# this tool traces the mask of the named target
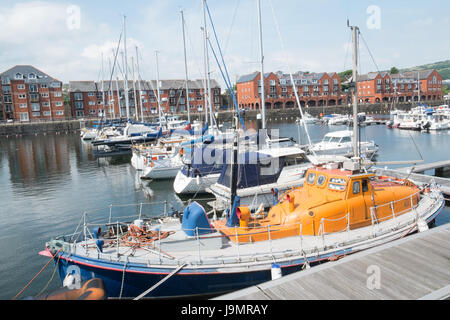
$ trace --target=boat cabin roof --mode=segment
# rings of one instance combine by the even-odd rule
[[[348,130],[342,130],[344,131],[340,131],[330,132],[325,135],[325,137],[336,137],[340,138],[345,137],[351,137],[353,136],[353,132]]]

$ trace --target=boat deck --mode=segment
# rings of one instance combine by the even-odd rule
[[[325,264],[306,270],[294,273],[285,277],[215,298],[219,300],[280,300],[284,299],[295,300],[331,300],[340,299],[344,300],[427,299],[448,299],[450,295],[450,223],[418,234],[346,257],[338,261]]]
[[[188,237],[181,229],[181,224],[175,220],[162,225],[161,231],[175,231],[175,233],[160,241],[156,240],[151,246],[137,248],[121,245],[117,247],[117,242],[112,239],[105,245],[102,254],[98,251],[93,239],[88,240],[88,250],[84,245],[84,241],[73,244],[67,253],[83,257],[108,261],[114,261],[119,264],[128,263],[142,264],[160,267],[173,268],[182,264],[187,264],[189,268],[217,268],[234,265],[242,267],[244,261],[253,266],[267,267],[268,263],[275,261],[283,261],[288,264],[292,261],[304,258],[312,261],[320,255],[327,256],[341,255],[364,249],[404,236],[413,230],[416,217],[438,210],[442,203],[430,197],[424,197],[414,211],[367,227],[316,236],[294,236],[280,239],[241,244],[233,242],[223,235],[217,232],[212,234],[201,235],[198,239],[194,237]]]

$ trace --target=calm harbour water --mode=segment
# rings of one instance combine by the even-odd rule
[[[1,256],[0,261],[0,299],[12,299],[40,270],[49,259],[38,255],[39,251],[43,250],[46,242],[56,235],[73,233],[84,211],[96,208],[105,208],[112,204],[125,204],[159,202],[166,201],[182,205],[181,201],[173,192],[173,181],[151,182],[140,181],[139,175],[129,163],[129,158],[96,160],[93,156],[90,144],[82,141],[78,134],[72,133],[55,135],[23,137],[0,137],[0,239]],[[431,133],[424,133],[387,129],[383,124],[361,128],[361,140],[375,140],[380,148],[377,160],[415,160],[422,159],[426,162],[431,162],[450,159],[450,131]],[[51,277],[54,267],[52,262],[20,297],[34,296],[44,288]],[[298,142],[298,127],[293,123],[282,123],[272,122],[267,125],[273,129],[279,129],[281,136],[293,137]],[[330,131],[343,130],[344,126],[329,126],[309,125],[309,133],[313,141],[320,141],[324,134]],[[450,208],[447,208],[436,220],[437,226],[450,222]],[[53,290],[59,287],[60,279],[56,273],[48,289]],[[159,204],[148,209],[160,213],[163,209],[163,205]],[[306,143],[306,137],[302,135],[302,142]],[[255,127],[255,123],[249,123],[249,127]]]

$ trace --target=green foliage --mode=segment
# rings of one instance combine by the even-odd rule
[[[398,74],[399,72],[399,71],[396,67],[392,67],[390,70],[390,74]]]

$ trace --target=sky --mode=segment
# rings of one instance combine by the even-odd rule
[[[105,78],[109,77],[107,71],[122,30],[123,15],[127,15],[127,52],[131,69],[131,58],[136,56],[136,45],[139,51],[140,75],[143,79],[157,79],[155,51],[158,51],[160,79],[185,79],[182,30],[180,9],[184,11],[186,26],[187,56],[189,78],[202,79],[204,67],[202,36],[200,28],[203,24],[202,0],[154,0],[108,1],[104,0],[56,1],[0,1],[0,73],[18,64],[29,64],[66,83],[72,80],[100,80],[103,54]],[[282,71],[339,72],[351,68],[350,32],[346,22],[359,26],[364,40],[360,44],[360,73],[389,69],[393,66],[403,68],[450,59],[450,41],[448,40],[450,1],[446,0],[411,1],[401,0],[392,1],[340,0],[261,0],[261,4],[265,71]],[[259,70],[260,64],[257,0],[208,0],[208,4],[231,82],[235,82],[237,77]],[[220,70],[211,52],[210,54],[211,77],[219,81],[225,89]],[[211,25],[208,21],[211,42],[215,42]]]

